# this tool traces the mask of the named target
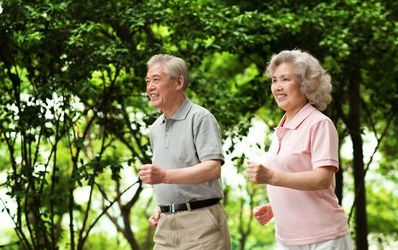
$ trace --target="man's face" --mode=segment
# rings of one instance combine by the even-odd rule
[[[163,111],[170,108],[177,94],[177,81],[171,79],[165,71],[164,67],[161,63],[157,63],[148,68],[147,74],[145,79],[146,83],[146,90],[151,102],[154,107],[159,109]]]

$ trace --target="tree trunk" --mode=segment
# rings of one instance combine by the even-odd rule
[[[339,93],[335,91],[334,93],[332,105],[325,111],[325,114],[332,120],[336,127],[337,131],[339,131],[339,128],[337,126],[339,119],[342,119],[344,115],[341,111],[342,103],[341,98],[339,98],[344,93]],[[341,157],[340,151],[342,144],[344,136],[344,134],[340,133],[339,134],[339,164],[340,162],[339,171],[335,174],[336,184],[335,189],[335,193],[338,199],[339,204],[342,205],[343,201],[343,191],[344,187],[343,186],[344,182],[343,177],[343,171],[344,173]]]
[[[335,193],[338,199],[339,204],[342,205],[343,193],[343,170],[341,166],[340,167],[340,168],[338,172],[337,172],[335,176],[336,180],[336,184]]]
[[[355,239],[356,245],[356,249],[367,250],[368,246],[367,235],[368,235],[366,211],[366,197],[365,182],[365,175],[363,157],[363,141],[361,136],[360,119],[361,121],[360,111],[361,107],[360,106],[361,101],[360,98],[360,76],[359,72],[352,72],[354,73],[349,85],[350,99],[349,101],[350,105],[348,126],[353,146],[353,160],[355,192],[355,227],[356,235]]]

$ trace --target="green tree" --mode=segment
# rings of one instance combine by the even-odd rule
[[[69,2],[34,2],[8,1],[2,4],[4,21],[1,25],[1,77],[2,81],[1,88],[4,93],[1,100],[1,136],[8,158],[9,176],[7,182],[2,184],[9,189],[9,194],[17,203],[17,211],[10,214],[15,224],[15,231],[22,249],[57,249],[60,241],[67,238],[70,249],[83,249],[90,233],[100,218],[107,213],[124,192],[125,187],[119,183],[119,173],[124,164],[130,163],[133,167],[139,162],[148,161],[148,144],[142,124],[147,124],[146,105],[142,100],[140,85],[131,83],[138,80],[130,73],[132,60],[125,61],[129,56],[129,51],[119,39],[110,39],[114,34],[109,23],[96,23],[77,19],[81,13],[76,13],[74,6]],[[75,195],[83,187],[88,189],[87,202],[77,203]],[[131,245],[138,244],[128,225],[125,230]],[[126,204],[117,203],[122,208],[128,208],[128,213],[138,199],[134,198]],[[116,189],[113,193],[107,186],[113,179]],[[104,204],[102,210],[94,210],[94,205],[99,202]],[[141,184],[137,181],[136,198],[142,190]],[[137,109],[143,114],[143,119],[134,114]],[[126,224],[129,214],[125,212]]]
[[[343,172],[352,174],[355,187],[346,186],[355,196],[352,212],[357,249],[368,249],[368,232],[396,239],[394,223],[385,228],[375,217],[375,204],[386,196],[393,198],[396,194],[380,189],[381,196],[367,190],[377,184],[364,182],[374,158],[364,161],[364,134],[373,134],[377,144],[375,154],[384,156],[377,167],[378,174],[396,186],[397,156],[396,150],[397,118],[395,106],[398,96],[397,83],[397,2],[370,0],[366,1],[340,0],[331,3],[323,1],[187,1],[183,0],[139,1],[58,1],[41,0],[37,1],[9,0],[2,2],[0,30],[0,126],[1,142],[0,170],[9,173],[6,182],[0,185],[17,204],[17,211],[10,211],[4,202],[4,208],[13,219],[19,247],[23,249],[56,249],[61,246],[72,249],[88,249],[99,243],[89,235],[99,235],[94,230],[106,216],[125,244],[136,250],[151,248],[153,231],[145,221],[155,207],[153,199],[142,195],[144,188],[135,178],[140,165],[150,160],[151,154],[147,137],[148,127],[158,114],[150,107],[144,94],[145,61],[154,53],[173,53],[187,60],[192,75],[188,95],[194,101],[205,104],[219,120],[226,141],[231,141],[226,154],[233,155],[235,146],[249,131],[252,119],[260,119],[272,129],[283,113],[273,103],[267,82],[263,75],[266,61],[272,53],[297,47],[309,51],[319,58],[334,78],[334,102],[326,111],[338,126],[341,142],[352,141],[353,159],[342,158],[336,191],[341,201],[343,197]],[[273,244],[273,226],[260,227],[253,221],[251,212],[254,205],[265,201],[266,193],[251,185],[226,185],[224,202],[230,215],[231,229],[234,249],[255,249]],[[244,179],[244,155],[238,155],[233,160],[238,175]],[[378,207],[383,222],[392,217],[389,211]],[[83,203],[76,195],[87,189]],[[269,142],[265,137],[262,148],[266,149]]]

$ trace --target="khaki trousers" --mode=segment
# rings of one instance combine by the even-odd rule
[[[162,213],[158,222],[154,237],[154,250],[230,250],[230,237],[227,222],[227,216],[225,211],[221,204],[217,204],[215,205],[190,211],[185,211],[173,213]]]

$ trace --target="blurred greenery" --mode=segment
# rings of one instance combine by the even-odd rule
[[[128,248],[136,250],[151,250],[154,230],[146,220],[156,208],[150,188],[136,181],[139,166],[150,161],[151,153],[148,137],[148,127],[160,113],[149,106],[145,93],[146,62],[154,53],[171,53],[186,59],[190,69],[190,85],[187,94],[192,100],[207,107],[219,121],[225,141],[225,152],[230,161],[223,169],[225,197],[223,201],[228,213],[233,249],[270,249],[274,243],[274,222],[262,227],[254,221],[251,212],[253,207],[267,201],[266,188],[249,184],[244,175],[244,160],[253,149],[266,150],[269,145],[269,136],[282,114],[273,101],[268,80],[264,76],[265,64],[272,54],[284,49],[300,48],[310,52],[319,59],[332,76],[334,100],[325,112],[335,123],[339,131],[341,146],[341,171],[336,175],[337,183],[336,192],[349,217],[352,234],[357,249],[387,249],[398,240],[397,158],[398,48],[398,2],[391,0],[278,1],[202,0],[198,1],[176,0],[106,0],[89,1],[74,0],[0,0],[0,139],[0,205],[1,213],[0,232],[0,249],[93,249]],[[259,134],[249,134],[255,123],[264,124],[265,130]]]

